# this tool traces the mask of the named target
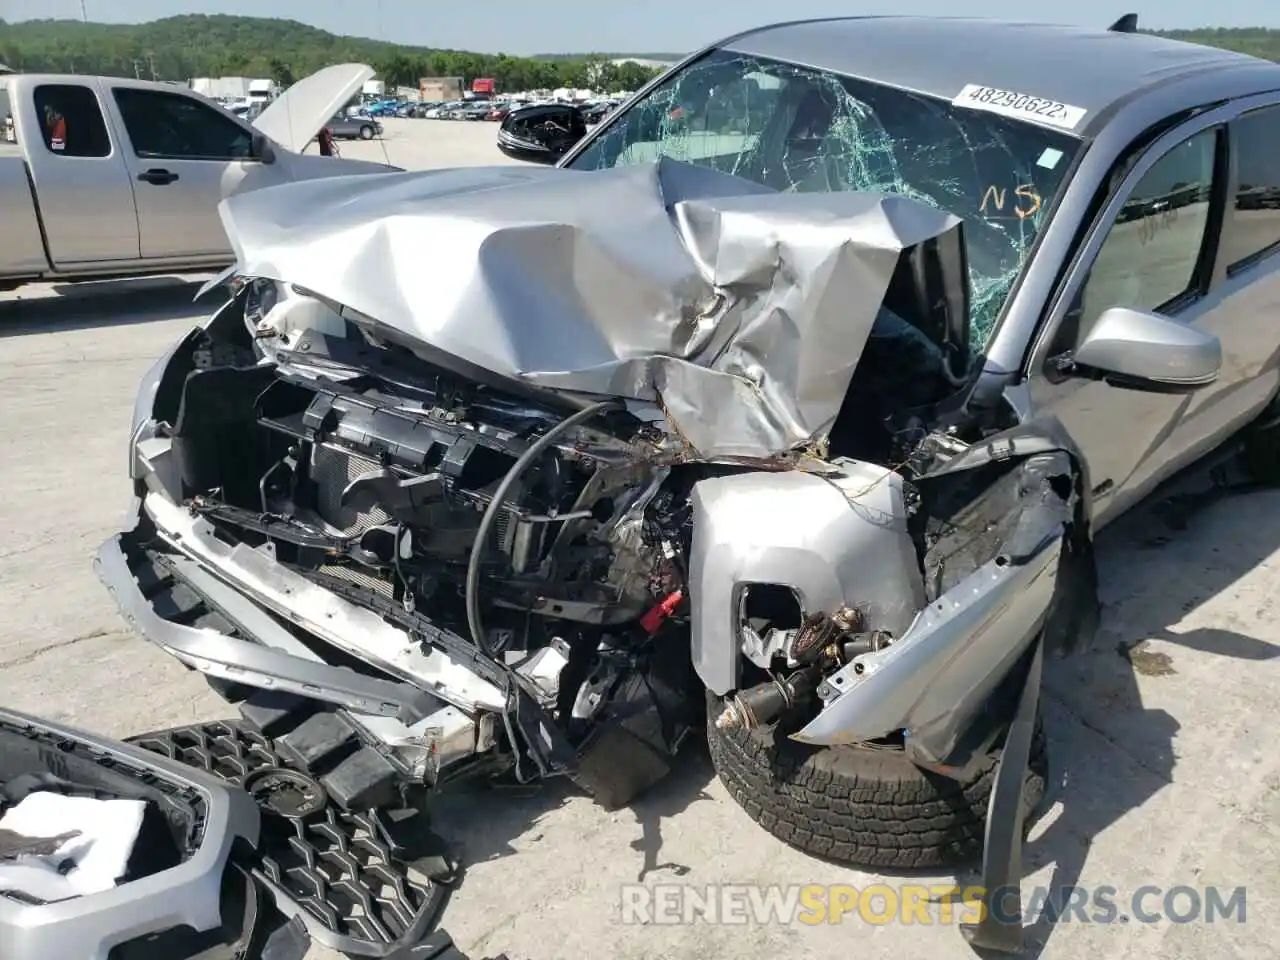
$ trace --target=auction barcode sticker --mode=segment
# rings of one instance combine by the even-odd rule
[[[1087,109],[1032,95],[974,84],[969,84],[964,87],[951,102],[954,106],[983,110],[1012,118],[1041,123],[1068,130],[1074,130],[1087,113]]]

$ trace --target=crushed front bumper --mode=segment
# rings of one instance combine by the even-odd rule
[[[391,792],[511,767],[518,778],[568,775],[606,806],[615,806],[661,776],[682,735],[661,724],[572,743],[552,717],[564,652],[544,647],[516,663],[497,662],[422,614],[357,585],[320,574],[305,574],[275,559],[270,551],[219,539],[209,521],[154,488],[135,503],[135,526],[102,544],[95,567],[128,622],[146,638],[191,668],[207,675],[253,727],[280,743],[300,768],[313,773],[341,808],[354,812],[386,800]],[[682,714],[678,680],[654,675],[625,697],[627,709],[650,718]],[[603,725],[626,727],[622,715],[609,714]],[[625,753],[617,739],[637,752]]]
[[[299,724],[316,705],[324,706],[330,729],[323,736],[345,743],[336,723],[364,746],[337,771],[325,771],[340,799],[350,793],[353,804],[369,794],[383,795],[392,781],[433,782],[441,770],[489,749],[496,718],[507,702],[502,691],[371,612],[346,601],[248,547],[231,547],[214,537],[206,522],[153,492],[141,503],[138,529],[112,537],[100,547],[94,568],[131,627],[189,667],[225,684],[244,688],[248,698],[240,706],[245,718],[276,735],[286,719]],[[335,647],[335,665],[315,651],[326,641]],[[343,780],[358,769],[360,783]],[[142,532],[153,524],[160,537]],[[312,766],[325,758],[308,756]]]

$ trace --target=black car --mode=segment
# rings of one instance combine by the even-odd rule
[[[580,108],[567,104],[546,104],[525,107],[511,112],[503,121],[497,136],[498,148],[506,155],[515,159],[552,164],[567,153],[587,132],[588,121]]]
[[[585,105],[582,109],[583,116],[587,124],[592,125],[600,123],[610,112],[615,105],[609,102],[604,102]]]

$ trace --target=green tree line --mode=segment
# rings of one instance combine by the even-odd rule
[[[610,90],[635,89],[652,77],[656,71],[638,64],[613,64],[603,55],[580,55],[543,59],[399,45],[365,38],[338,36],[297,21],[230,16],[183,15],[135,25],[102,24],[68,20],[42,20],[8,23],[0,19],[0,62],[25,72],[66,72],[185,81],[193,77],[220,76],[271,77],[285,86],[327,65],[340,62],[370,63],[388,85],[414,86],[425,76],[462,76],[467,84],[477,77],[493,77],[501,90],[599,86]]]
[[[1159,31],[1151,31],[1168,38],[1236,51],[1272,61],[1280,61],[1280,30],[1265,28],[1206,28]]]
[[[462,76],[467,83],[477,77],[494,77],[501,90],[599,86],[609,89],[637,89],[655,72],[639,64],[613,65],[613,54],[549,54],[527,57],[400,45],[362,38],[338,36],[297,21],[252,17],[183,15],[135,25],[96,24],[70,20],[39,20],[8,24],[0,19],[0,61],[20,70],[134,76],[182,81],[199,76],[269,76],[285,85],[334,62],[358,61],[371,64],[389,85],[415,86],[422,76]],[[1176,39],[1235,50],[1280,62],[1280,30],[1257,28],[1202,28],[1154,32]]]

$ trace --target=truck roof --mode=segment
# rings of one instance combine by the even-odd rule
[[[158,80],[146,80],[104,75],[35,73],[14,73],[4,75],[4,79],[12,81],[20,81],[25,84],[36,86],[43,84],[89,84],[100,79],[109,80],[113,85],[143,89],[160,90],[171,90],[176,86],[187,89],[187,83],[180,81]]]
[[[1275,70],[1275,86],[1280,88],[1280,65],[1241,53],[1139,33],[1114,32],[1097,28],[966,18],[892,16],[835,18],[784,23],[744,32],[720,44],[724,49],[813,67],[947,99],[955,98],[966,85],[975,84],[1054,100],[1082,108],[1092,116],[1138,90],[1211,69],[1267,68]]]

